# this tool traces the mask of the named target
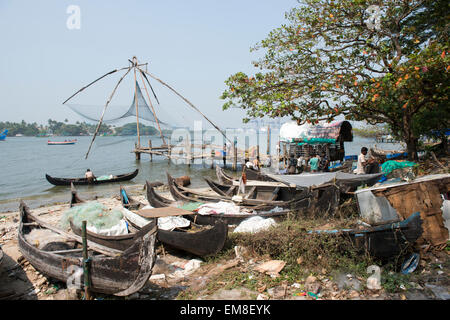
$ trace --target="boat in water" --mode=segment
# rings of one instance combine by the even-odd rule
[[[77,139],[75,139],[73,140],[57,141],[52,141],[48,140],[48,145],[72,145],[76,143],[77,141]]]
[[[46,173],[46,177],[47,181],[54,185],[58,186],[65,185],[69,186],[72,182],[75,185],[91,185],[107,183],[127,181],[132,179],[136,177],[139,171],[137,168],[135,171],[128,173],[123,174],[106,176],[102,176],[98,177],[91,182],[89,182],[87,178],[61,178],[53,177],[47,174]]]

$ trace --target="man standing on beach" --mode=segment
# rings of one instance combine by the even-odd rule
[[[376,173],[379,171],[378,168],[378,163],[374,158],[367,160],[366,161],[366,157],[368,150],[366,147],[362,147],[361,150],[361,154],[358,156],[357,167],[354,171],[354,173],[359,174],[366,174]]]

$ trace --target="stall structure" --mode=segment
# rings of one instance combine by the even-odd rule
[[[298,125],[294,122],[289,122],[282,125],[280,129],[280,145],[279,150],[281,159],[287,160],[293,154],[295,158],[302,157],[308,158],[325,153],[330,161],[343,161],[345,156],[344,143],[353,141],[352,127],[349,121],[340,121],[331,123],[321,123],[314,125],[308,124]]]

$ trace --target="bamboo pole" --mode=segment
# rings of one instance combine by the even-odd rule
[[[124,69],[129,69],[129,67],[123,67],[125,68],[116,69],[109,72],[98,78],[87,85],[81,88],[81,89],[76,92],[71,96],[65,100],[62,104],[64,104],[76,95],[96,82],[109,75],[119,71],[126,70]]]
[[[139,120],[138,108],[137,93],[137,84],[136,73],[137,63],[137,59],[134,55],[133,59],[134,69],[135,91],[135,99],[136,113],[137,129],[138,143],[139,148],[140,146],[140,139]]]
[[[167,151],[168,150],[167,154],[168,158],[168,162],[170,165],[171,153],[171,139],[169,136],[168,141],[168,147]]]
[[[94,134],[85,157],[86,160],[87,158],[93,143],[99,130],[102,123],[105,112],[117,89],[119,85],[127,74],[130,72],[131,68],[130,66],[127,71],[119,80],[113,90],[109,98],[106,103],[101,116],[100,118]]]
[[[135,158],[136,160],[140,160],[140,151],[138,151],[138,147],[136,143],[135,144]]]
[[[142,75],[142,71],[140,69],[140,74],[143,84],[144,84],[144,88],[146,92],[152,112],[155,118],[158,128],[159,131],[164,145],[166,142],[162,133],[162,131],[160,127],[159,121],[156,115],[156,113],[153,106],[152,102],[151,102],[149,94],[146,86],[145,83],[144,79]]]
[[[85,220],[83,221],[82,222],[82,234],[83,256],[83,262],[84,282],[85,296],[85,300],[89,300],[91,299],[90,292],[90,274],[89,265],[90,263],[88,255],[87,244],[87,230],[86,232],[87,221]]]
[[[266,154],[269,155],[270,155],[270,135],[271,131],[270,130],[270,126],[268,126],[267,129],[267,150]]]
[[[148,140],[149,150],[152,151],[152,143],[151,139]],[[152,163],[152,153],[150,153],[150,160]]]
[[[233,153],[234,151],[233,159],[233,165],[232,169],[235,171],[237,171],[237,143],[236,138],[235,138],[233,146]]]

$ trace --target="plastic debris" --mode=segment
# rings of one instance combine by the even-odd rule
[[[235,228],[233,232],[236,233],[256,233],[263,230],[266,230],[272,226],[276,224],[275,220],[271,218],[263,218],[259,216],[255,216],[247,219],[243,221]]]
[[[420,254],[416,253],[413,253],[408,257],[402,265],[401,269],[401,273],[404,274],[408,274],[414,272],[418,265],[420,261]]]
[[[283,269],[286,264],[287,263],[281,260],[271,260],[266,262],[265,262],[258,266],[254,268],[254,270],[263,273],[270,275],[278,276],[279,272]]]

